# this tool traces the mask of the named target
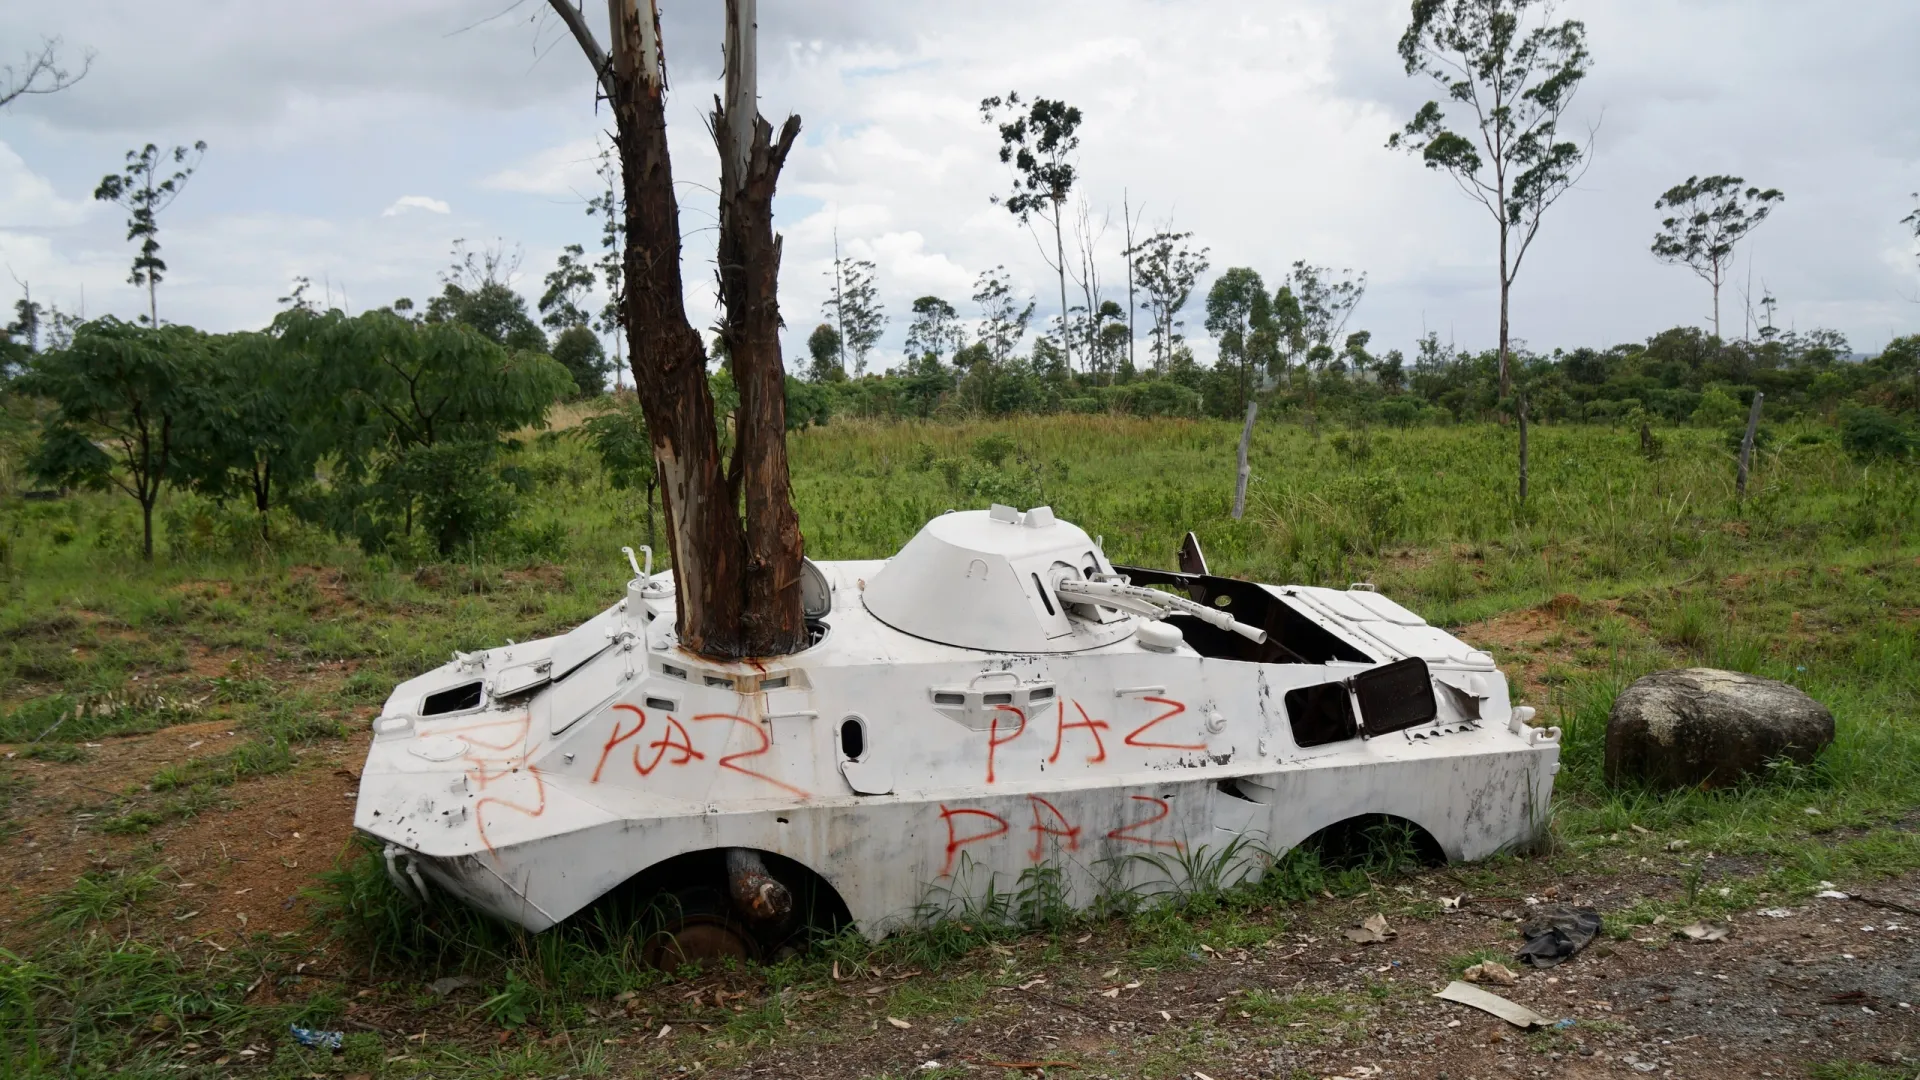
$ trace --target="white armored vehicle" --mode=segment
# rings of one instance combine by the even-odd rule
[[[1359,822],[1394,821],[1447,858],[1473,860],[1525,844],[1544,828],[1558,756],[1558,729],[1532,727],[1491,658],[1362,585],[1348,590],[1255,584],[1210,575],[1191,535],[1175,572],[1111,565],[1096,540],[1049,510],[996,507],[935,518],[891,560],[806,563],[807,650],[759,662],[717,663],[677,647],[672,577],[636,567],[624,599],[568,634],[464,655],[395,689],[377,720],[357,802],[356,827],[383,842],[388,873],[410,894],[443,890],[510,923],[541,931],[634,880],[674,899],[657,959],[770,955],[807,927],[850,923],[875,936],[964,898],[1015,891],[1032,868],[1050,868],[1070,904],[1089,905],[1102,889],[1139,888],[1229,848],[1273,854]]]

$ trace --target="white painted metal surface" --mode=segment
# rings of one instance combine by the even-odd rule
[[[1276,854],[1332,823],[1386,813],[1425,828],[1451,859],[1476,859],[1528,842],[1546,823],[1559,731],[1526,726],[1491,658],[1371,591],[1242,585],[1230,609],[1243,621],[1264,604],[1276,645],[1300,651],[1294,663],[1238,660],[1220,642],[1248,642],[1177,614],[1162,622],[1054,592],[1060,574],[1100,581],[1116,571],[1084,531],[1045,512],[998,507],[935,518],[892,561],[821,563],[825,637],[803,653],[752,663],[713,663],[676,646],[670,576],[638,573],[622,601],[567,635],[469,654],[397,687],[383,709],[362,777],[355,826],[386,842],[401,880],[418,878],[529,930],[548,928],[640,871],[681,853],[741,847],[783,855],[811,869],[836,891],[864,933],[886,933],[935,903],[1012,887],[1034,866],[1059,868],[1073,903],[1088,904],[1101,889],[1146,884],[1161,872],[1137,854],[1191,854],[1243,839]],[[1308,690],[1418,657],[1435,692],[1431,718],[1399,731],[1306,744]],[[1335,686],[1327,717],[1366,730],[1357,695]]]

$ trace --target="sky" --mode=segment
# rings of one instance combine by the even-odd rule
[[[1058,313],[1057,286],[1035,238],[991,198],[1011,187],[979,100],[1011,91],[1066,100],[1082,109],[1079,194],[1097,224],[1105,297],[1125,302],[1122,201],[1152,228],[1190,230],[1212,265],[1183,318],[1199,357],[1214,353],[1202,327],[1205,283],[1226,267],[1252,266],[1273,285],[1294,260],[1366,272],[1370,286],[1349,328],[1373,331],[1373,350],[1406,349],[1427,330],[1468,350],[1492,347],[1497,329],[1496,231],[1484,207],[1386,141],[1435,90],[1405,73],[1396,51],[1407,0],[979,0],[966,4],[878,0],[768,0],[760,20],[761,110],[773,123],[798,112],[803,132],[780,180],[775,226],[785,237],[780,293],[790,366],[820,318],[834,252],[874,261],[888,325],[872,366],[897,363],[914,297],[938,294],[970,317],[976,275],[1003,264],[1044,320]],[[145,295],[129,283],[124,210],[90,196],[132,147],[208,143],[200,169],[161,221],[160,317],[217,331],[264,326],[298,275],[321,297],[352,312],[434,293],[456,239],[520,252],[519,288],[532,300],[564,244],[597,245],[598,224],[584,213],[609,118],[595,110],[591,69],[557,20],[539,0],[332,0],[324,5],[226,0],[11,0],[0,8],[0,66],[51,36],[89,73],[65,93],[19,99],[0,115],[0,296],[29,283],[35,299],[90,316],[144,312]],[[1691,175],[1729,173],[1787,196],[1739,251],[1721,314],[1729,337],[1744,332],[1745,300],[1773,294],[1781,327],[1838,329],[1863,353],[1920,328],[1920,261],[1906,217],[1920,188],[1920,3],[1890,0],[1817,5],[1785,0],[1565,0],[1555,14],[1585,22],[1594,63],[1567,116],[1571,130],[1594,141],[1589,171],[1549,214],[1513,289],[1513,334],[1535,351],[1641,340],[1667,327],[1710,323],[1709,287],[1649,254],[1661,191]],[[680,192],[689,321],[712,326],[715,156],[703,119],[719,82],[721,0],[663,0],[673,163]],[[588,17],[604,36],[604,6],[588,2]]]

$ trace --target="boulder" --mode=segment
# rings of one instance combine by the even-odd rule
[[[1792,685],[1743,673],[1703,668],[1657,672],[1637,680],[1615,699],[1606,732],[1605,775],[1608,782],[1639,781],[1662,787],[1727,786],[1766,772],[1767,761],[1784,758],[1806,766],[1835,738],[1831,711]]]

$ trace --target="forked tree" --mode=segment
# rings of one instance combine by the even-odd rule
[[[701,337],[688,321],[683,300],[680,231],[665,119],[666,76],[657,0],[609,0],[609,46],[602,47],[577,0],[549,0],[589,62],[612,113],[624,201],[624,332],[656,462],[678,597],[678,642],[695,653],[725,659],[788,654],[806,646],[800,594],[802,539],[792,502],[785,440],[785,378],[778,337],[780,321],[776,289],[781,242],[772,229],[772,200],[780,170],[801,126],[798,116],[788,116],[777,135],[757,110],[755,0],[726,0],[724,97],[716,100],[711,127],[721,159],[718,276],[724,315],[719,330],[740,396],[731,460],[723,459]]]
[[[1669,212],[1655,236],[1651,251],[1661,261],[1688,267],[1712,287],[1712,315],[1715,338],[1721,337],[1719,297],[1726,269],[1731,263],[1735,246],[1769,216],[1774,205],[1785,198],[1780,190],[1745,186],[1742,177],[1716,175],[1703,178],[1695,176],[1669,189],[1656,201],[1655,208]]]

